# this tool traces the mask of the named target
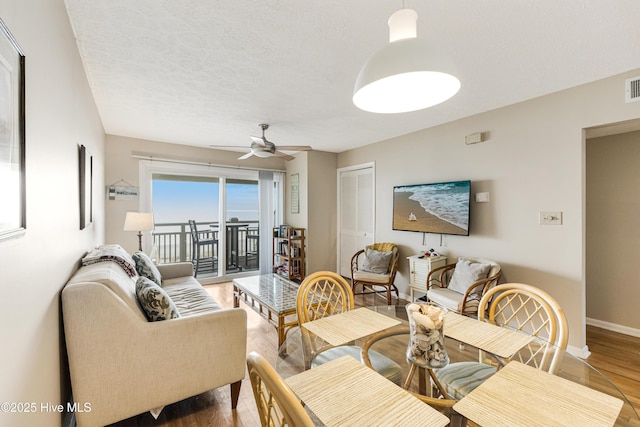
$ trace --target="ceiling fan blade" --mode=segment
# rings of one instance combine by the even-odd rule
[[[247,159],[253,156],[253,153],[251,152],[249,152],[245,154],[238,158],[238,160],[242,160]]]
[[[284,159],[285,160],[293,160],[295,157],[289,155],[276,150],[274,154],[276,156]]]
[[[245,150],[246,148],[246,146],[237,146],[217,145],[209,145],[210,148],[227,149],[240,149]]]
[[[265,146],[265,143],[262,137],[259,137],[251,136],[249,137],[253,140],[252,141],[262,146]]]
[[[279,150],[294,151],[311,151],[312,149],[312,147],[308,146],[282,146],[278,145],[277,147]]]

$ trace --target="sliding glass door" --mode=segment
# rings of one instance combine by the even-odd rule
[[[247,180],[229,179],[225,181],[226,208],[225,212],[226,224],[226,263],[227,271],[254,271],[259,269],[258,256],[258,241],[260,233],[259,214],[259,189],[257,180]]]
[[[219,241],[216,236],[219,213],[220,185],[220,179],[216,177],[209,177],[163,174],[152,174],[152,210],[154,214],[155,225],[154,236],[154,248],[157,252],[157,257],[161,263],[203,260],[198,265],[200,273],[217,276],[219,252]],[[196,239],[191,232],[189,221],[194,221]],[[203,242],[211,242],[211,244],[198,244],[199,240]]]
[[[152,232],[154,257],[161,263],[190,261],[198,264],[198,279],[210,278],[219,281],[230,275],[244,275],[257,274],[261,269],[261,260],[265,261],[271,257],[265,250],[264,242],[269,241],[267,232],[273,225],[274,211],[281,211],[282,207],[272,201],[267,204],[263,203],[264,198],[273,199],[275,180],[263,190],[264,184],[258,177],[258,171],[205,167],[198,165],[180,165],[141,161],[141,188],[141,210],[153,210],[156,229]],[[190,220],[195,224],[197,234],[191,234]],[[266,211],[261,214],[261,206],[267,206]],[[207,243],[200,245],[196,244],[200,240]]]

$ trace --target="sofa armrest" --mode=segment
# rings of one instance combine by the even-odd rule
[[[68,286],[62,292],[63,317],[74,401],[91,403],[91,411],[75,414],[79,425],[106,425],[173,402],[225,385],[241,381],[245,375],[246,340],[247,334],[246,312],[242,309],[227,309],[181,318],[155,322],[146,322],[135,316],[131,309],[105,286],[97,283],[82,283]]]
[[[193,264],[189,262],[179,262],[181,263],[162,264],[157,266],[163,279],[171,279],[188,276],[193,276]]]

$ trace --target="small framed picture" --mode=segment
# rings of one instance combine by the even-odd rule
[[[299,174],[292,174],[291,177],[291,214],[299,214]]]
[[[0,199],[2,203],[0,207],[0,240],[20,236],[26,231],[25,139],[25,57],[20,47],[2,20],[0,18]]]
[[[87,227],[92,221],[92,216],[93,194],[92,190],[93,180],[93,168],[92,157],[84,145],[79,145],[79,180],[80,202],[80,228],[81,230]]]

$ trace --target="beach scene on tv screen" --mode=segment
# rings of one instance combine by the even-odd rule
[[[454,182],[431,184],[402,186],[394,187],[394,205],[393,228],[399,230],[462,235],[468,235],[469,223],[469,207],[470,185],[469,181]]]

